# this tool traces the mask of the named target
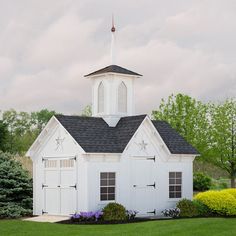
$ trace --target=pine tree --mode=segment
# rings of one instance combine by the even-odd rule
[[[10,154],[4,153],[0,151],[0,218],[14,218],[22,216],[32,214],[32,181],[29,177],[27,171],[24,170],[19,162],[13,158]]]

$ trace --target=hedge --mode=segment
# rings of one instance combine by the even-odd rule
[[[221,190],[223,191],[210,191],[199,193],[195,196],[195,199],[200,201],[208,207],[212,212],[217,214],[219,215],[232,216],[236,216],[236,198],[231,194],[228,192],[234,192],[230,190],[230,191],[227,192],[226,190]]]

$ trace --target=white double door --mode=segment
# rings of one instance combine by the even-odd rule
[[[138,215],[143,216],[152,216],[156,214],[156,193],[157,185],[154,174],[155,166],[154,158],[136,157],[138,158],[132,158],[131,165],[131,181],[132,187],[131,185],[132,190],[131,199],[132,210],[134,210],[138,211]]]
[[[45,159],[44,162],[44,182],[42,186],[44,198],[44,207],[43,212],[52,215],[68,215],[72,214],[76,212],[76,194],[77,190],[76,175],[76,166],[75,159]]]

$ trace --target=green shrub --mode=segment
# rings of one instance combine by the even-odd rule
[[[205,192],[199,193],[195,196],[195,199],[200,201],[208,207],[214,213],[219,215],[230,216],[236,216],[236,199],[234,196],[227,192],[223,191],[209,191]]]
[[[6,203],[4,206],[0,207],[0,218],[18,218],[24,216],[30,215],[32,214],[32,210],[30,209],[26,209],[21,206],[16,204],[17,203]]]
[[[180,209],[180,217],[193,217],[198,216],[198,211],[197,207],[193,202],[193,201],[187,199],[183,199],[181,200],[177,203],[176,207]]]
[[[197,216],[205,217],[209,216],[213,216],[214,215],[210,208],[201,202],[201,201],[195,199],[194,198],[193,203],[197,209]]]
[[[4,153],[0,151],[0,218],[6,218],[4,217],[13,218],[23,216],[27,214],[31,214],[32,210],[32,180],[28,177],[28,173],[22,168],[21,164],[17,161],[9,154]]]
[[[209,190],[212,184],[212,179],[208,176],[203,173],[199,172],[195,173],[194,172],[193,183],[193,187],[195,191],[204,191]]]
[[[103,210],[103,219],[106,221],[122,221],[127,219],[127,216],[125,207],[120,204],[116,203],[110,203],[106,205]]]

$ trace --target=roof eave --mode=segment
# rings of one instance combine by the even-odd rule
[[[105,73],[94,74],[90,74],[84,75],[85,78],[89,78],[89,79],[93,78],[97,78],[101,76],[108,75],[119,75],[126,76],[132,78],[139,78],[143,76],[144,75],[139,74],[135,75],[122,73],[110,72],[103,72]]]

